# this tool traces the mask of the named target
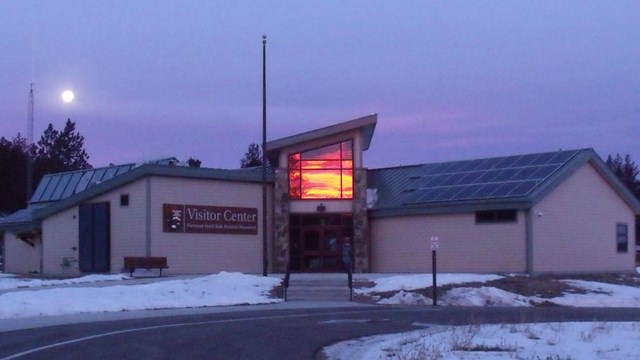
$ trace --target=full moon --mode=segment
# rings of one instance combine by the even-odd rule
[[[62,100],[67,103],[71,102],[74,98],[74,93],[70,90],[65,90],[61,95]]]

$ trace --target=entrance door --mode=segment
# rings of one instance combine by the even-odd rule
[[[338,229],[326,228],[317,227],[319,228],[307,228],[303,230],[302,243],[302,271],[339,271],[341,266],[340,255],[343,245],[343,240]]]
[[[352,215],[330,214],[328,215],[292,215],[290,238],[290,262],[292,271],[311,272],[341,272],[346,271],[343,260],[345,245],[351,241],[352,223]],[[351,256],[347,247],[347,256]]]
[[[110,268],[110,207],[108,202],[103,203],[81,204],[79,210],[79,270],[82,272],[109,272]]]

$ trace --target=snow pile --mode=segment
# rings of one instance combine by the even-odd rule
[[[373,279],[375,286],[370,288],[357,289],[357,293],[366,294],[376,292],[383,292],[403,290],[413,290],[432,286],[432,278],[431,274],[405,274]],[[436,280],[438,286],[453,284],[459,284],[475,282],[484,282],[501,279],[502,276],[491,274],[438,274]]]
[[[336,344],[323,349],[328,360],[431,358],[448,359],[598,359],[606,360],[637,359],[640,352],[640,323],[636,322],[592,323],[586,322],[564,323],[510,324],[454,327],[437,327],[405,333],[368,337]]]
[[[69,285],[75,284],[108,281],[117,281],[127,279],[130,277],[121,274],[107,275],[90,275],[78,278],[74,278],[61,280],[53,280],[31,279],[16,278],[13,274],[0,273],[0,290],[7,290],[21,288]]]
[[[528,297],[523,296],[492,287],[481,287],[479,288],[454,288],[447,292],[440,298],[442,304],[446,305],[469,306],[531,306]]]
[[[424,305],[432,303],[432,299],[429,298],[417,293],[409,292],[405,292],[404,290],[400,290],[400,291],[389,298],[382,299],[378,301],[378,304],[390,304],[413,305]]]
[[[60,288],[6,293],[0,296],[0,318],[8,318],[95,312],[112,312],[132,310],[200,307],[246,304],[259,304],[280,302],[282,300],[270,298],[268,293],[279,284],[281,279],[235,273],[222,272],[218,274],[187,280],[174,280],[141,285],[120,285],[105,287]]]
[[[578,280],[565,280],[564,282],[571,286],[583,289],[589,292],[588,294],[564,294],[564,296],[550,299],[550,301],[559,305],[591,307],[640,307],[640,288],[611,284]]]
[[[543,298],[536,296],[527,297],[492,287],[457,287],[443,293],[439,293],[440,305],[461,306],[530,306],[544,302],[554,303],[558,305],[580,307],[640,307],[640,288],[636,287],[577,280],[563,280],[567,285],[587,291],[583,294],[569,292],[553,298]],[[398,291],[392,297],[378,300],[378,304],[420,305],[433,303],[431,299],[415,292],[410,291],[432,286],[430,274],[413,274],[409,275],[398,275],[375,279],[375,287],[357,290],[361,294],[367,294]],[[499,275],[449,274],[442,274],[438,276],[438,285],[457,284],[476,282],[485,282],[500,279]]]

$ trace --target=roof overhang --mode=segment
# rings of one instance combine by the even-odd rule
[[[374,132],[377,121],[377,114],[373,114],[368,116],[363,117],[314,130],[267,142],[266,147],[267,151],[267,155],[271,164],[277,164],[278,154],[281,149],[302,143],[333,136],[342,133],[358,129],[362,132],[362,142],[363,150],[368,150]]]
[[[225,181],[235,181],[255,183],[262,183],[262,173],[260,172],[243,169],[234,170],[218,169],[196,168],[180,166],[172,166],[152,164],[145,164],[104,182],[95,185],[83,191],[39,209],[34,210],[33,218],[39,220],[87,200],[106,193],[112,190],[145,177],[153,176]],[[273,175],[268,173],[267,182],[273,183]]]
[[[371,218],[430,215],[462,213],[466,213],[478,211],[514,209],[519,210],[526,210],[531,208],[533,204],[530,200],[524,198],[522,199],[503,199],[476,201],[469,201],[437,203],[431,203],[427,205],[404,206],[402,207],[374,209],[367,210]]]

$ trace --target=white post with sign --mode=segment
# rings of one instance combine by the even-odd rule
[[[431,236],[430,241],[431,250],[432,254],[432,278],[433,300],[433,306],[437,306],[437,275],[436,277],[437,271],[437,258],[436,254],[438,250],[439,246],[439,236]]]

